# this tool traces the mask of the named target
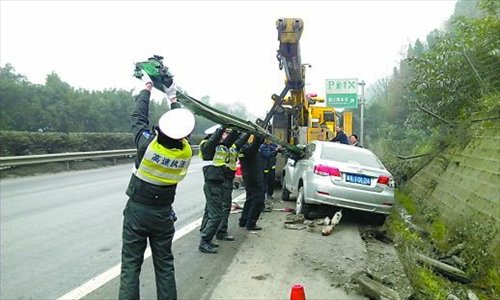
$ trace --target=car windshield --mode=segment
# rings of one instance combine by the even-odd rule
[[[322,146],[321,159],[337,161],[350,164],[356,162],[363,166],[384,169],[384,167],[377,157],[373,154],[364,152],[350,151],[345,150],[347,149],[341,149],[333,147],[330,147],[327,145]]]

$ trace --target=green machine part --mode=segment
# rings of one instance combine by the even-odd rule
[[[148,75],[153,82],[154,87],[163,92],[165,87],[170,87],[173,82],[173,75],[169,71],[167,67],[162,64],[163,57],[155,55],[146,61],[135,63],[134,78],[142,79],[144,72]]]
[[[276,144],[281,145],[289,157],[296,158],[300,158],[303,154],[303,148],[292,145],[268,133],[268,131],[256,124],[236,117],[232,115],[216,109],[192,97],[187,95],[178,90],[176,95],[179,102],[196,114],[204,117],[227,128],[232,128],[269,139]],[[173,75],[170,74],[167,67],[162,64],[163,57],[155,55],[146,61],[136,63],[136,67],[134,73],[134,77],[141,79],[144,73],[148,74],[153,82],[154,87],[161,91],[163,91],[173,83]]]

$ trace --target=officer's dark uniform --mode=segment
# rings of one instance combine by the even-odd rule
[[[330,141],[334,142],[340,142],[338,143],[349,145],[349,141],[346,134],[341,130],[342,131],[337,132],[335,137]]]
[[[223,188],[222,213],[222,219],[218,230],[215,237],[219,240],[234,240],[234,237],[228,235],[228,219],[231,211],[232,199],[233,183],[237,165],[238,153],[245,141],[240,139],[237,140],[229,149],[230,153],[229,162],[225,165],[228,167],[229,171],[223,184]],[[236,131],[233,136],[231,133],[226,139],[228,143],[232,141],[234,137],[238,135]]]
[[[272,198],[274,186],[275,176],[276,160],[277,162],[278,145],[272,143],[268,143],[264,142],[260,147],[259,152],[262,156],[264,161],[264,179],[266,196],[269,198]]]
[[[177,299],[173,255],[171,249],[175,229],[174,224],[175,215],[171,206],[174,200],[177,183],[185,176],[192,154],[191,147],[186,140],[174,140],[161,133],[157,134],[148,130],[149,123],[148,119],[150,91],[142,90],[136,100],[134,109],[132,113],[133,129],[137,151],[134,173],[131,177],[126,193],[129,199],[124,210],[122,258],[119,299],[139,299],[139,279],[144,253],[148,238],[151,247],[155,272],[158,299]],[[172,108],[178,108],[180,104],[172,102]]]
[[[241,149],[239,157],[241,165],[243,178],[245,183],[246,199],[239,222],[239,227],[245,227],[249,230],[257,230],[262,228],[255,226],[264,207],[265,193],[263,165],[263,161],[259,153],[259,148],[263,141],[263,138],[255,136],[253,142],[244,144]],[[243,139],[248,138],[248,135],[244,135],[240,138]]]
[[[215,246],[211,241],[216,234],[223,218],[223,203],[225,191],[224,183],[234,178],[234,171],[226,167],[230,159],[230,148],[236,139],[238,135],[237,131],[233,131],[222,141],[220,141],[225,128],[220,128],[207,139],[204,139],[200,144],[200,155],[204,161],[212,161],[212,164],[203,167],[203,172],[205,181],[204,186],[204,192],[206,199],[205,211],[200,230],[201,234],[201,238],[199,250],[206,253],[216,253]],[[226,226],[226,235],[227,233],[227,224]]]

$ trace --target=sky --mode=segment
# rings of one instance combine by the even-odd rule
[[[64,81],[76,88],[91,90],[101,90],[113,88],[131,90],[141,83],[132,77],[135,62],[142,61],[155,54],[164,56],[164,62],[175,76],[175,82],[193,97],[209,96],[212,102],[230,103],[237,102],[243,103],[251,114],[262,118],[272,105],[271,95],[280,93],[284,86],[285,74],[279,69],[276,54],[279,45],[275,23],[278,18],[301,18],[304,22],[304,29],[300,42],[302,63],[311,64],[306,73],[306,92],[315,92],[324,97],[326,79],[356,78],[365,81],[368,87],[378,79],[389,76],[401,58],[408,44],[419,38],[424,41],[429,32],[442,26],[454,11],[455,0],[435,1],[193,1],[12,1],[0,0],[0,65],[12,64],[17,72],[26,76],[30,82],[43,84],[47,75],[54,71]]]

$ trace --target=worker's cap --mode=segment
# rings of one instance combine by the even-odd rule
[[[219,124],[217,124],[209,128],[204,131],[204,134],[209,135],[214,134],[217,129],[221,128],[221,125]]]
[[[159,124],[159,128],[161,132],[170,138],[178,140],[187,137],[191,133],[194,128],[195,124],[195,118],[192,112],[187,109],[183,108],[177,108],[168,111],[160,117]]]

